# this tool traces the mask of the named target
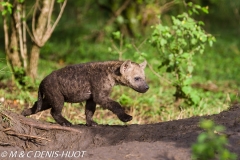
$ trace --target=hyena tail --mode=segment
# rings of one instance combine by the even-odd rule
[[[39,89],[38,94],[38,101],[35,102],[32,108],[24,109],[21,114],[24,116],[28,116],[36,113],[44,109],[42,108],[43,100],[43,95]]]
[[[42,110],[43,98],[43,94],[40,90],[39,88],[38,93],[38,101],[36,101],[34,105],[36,104],[37,109],[36,107],[36,113]],[[33,107],[34,107],[34,106],[33,105]]]

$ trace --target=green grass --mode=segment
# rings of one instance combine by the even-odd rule
[[[240,47],[240,42],[238,37],[233,37],[230,39],[227,37],[219,37],[216,42],[214,46],[215,47],[207,47],[207,48],[206,52],[202,55],[198,55],[196,58],[196,64],[197,64],[195,72],[196,75],[203,78],[204,80],[221,81],[235,81],[239,86],[240,84],[240,76],[239,72],[240,60],[239,61],[240,52],[239,45]]]

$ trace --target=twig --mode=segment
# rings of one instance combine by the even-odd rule
[[[5,66],[4,68],[3,66],[0,70],[0,74],[1,72],[5,73],[9,71],[4,70],[9,67]]]
[[[140,44],[137,48],[134,42],[132,42],[132,45],[138,53],[141,53],[139,49],[144,43],[146,40],[145,38]],[[140,55],[141,57],[141,54]]]
[[[50,141],[52,140],[42,137],[36,136],[25,134],[9,133],[6,133],[6,134],[20,137],[22,136],[23,137],[35,139],[46,140],[46,141]]]
[[[1,111],[0,114],[2,114],[2,115],[7,117],[8,118],[12,121],[16,123],[17,123],[13,118],[3,111]]]
[[[51,33],[52,33],[59,21],[63,13],[65,7],[67,3],[67,0],[64,0],[63,6],[62,6],[59,14],[56,20],[51,29]]]
[[[169,84],[171,84],[171,82],[161,76],[155,71],[154,70],[150,64],[147,64],[149,68],[152,72],[153,73],[159,78],[163,80]]]
[[[114,16],[112,16],[112,18],[106,23],[106,27],[107,26],[113,23],[114,21],[122,12],[123,11],[126,9],[129,4],[131,0],[126,0],[119,9],[115,12]]]
[[[24,22],[24,27],[25,27],[31,39],[34,43],[38,44],[39,43],[35,40],[34,36],[31,32],[27,24],[25,23]]]
[[[0,146],[12,146],[14,145],[10,143],[0,142]]]
[[[12,130],[12,128],[7,128],[1,131],[3,131],[4,132]]]
[[[119,9],[118,8],[116,12],[113,12],[113,16],[108,20],[104,26],[104,29],[106,25],[107,26],[111,25],[120,14],[126,9],[129,4],[131,0],[125,0],[124,2]],[[103,28],[101,31],[100,30],[97,37],[97,41],[98,40],[102,39],[99,37],[103,37],[105,33]]]
[[[154,74],[159,78],[164,80],[166,82],[170,84],[171,84],[171,82],[159,75],[153,68],[150,64],[147,64],[149,68],[152,72]],[[139,48],[143,45],[146,40],[146,39],[137,47],[133,41],[132,44],[136,51],[140,53],[140,52]]]
[[[121,34],[120,44],[120,48],[119,48],[114,44],[113,40],[111,40],[113,48],[116,50],[119,55],[119,59],[121,62],[122,58],[122,54],[125,53],[126,49],[122,50],[122,42],[123,44],[122,40],[122,36]]]
[[[36,136],[25,134],[12,133],[8,133],[8,131],[16,132],[11,128],[7,128],[3,130],[2,131],[9,135],[17,136],[20,137],[21,136],[34,139],[42,139],[40,140],[52,141],[48,139],[43,137]]]
[[[175,1],[171,1],[171,2],[166,3],[162,6],[160,8],[160,13],[163,14],[163,13],[168,11],[172,6],[176,4],[176,2]]]
[[[31,8],[27,15],[27,16],[24,17],[26,18],[23,23],[24,27],[27,31],[32,41],[36,44],[38,43],[35,41],[35,40],[34,36],[31,32],[27,24],[26,25],[26,20],[29,16],[32,11],[33,13],[33,19],[35,17],[36,13],[36,7],[37,3],[35,3]],[[32,32],[35,32],[35,19],[33,20],[32,18]],[[24,11],[25,12],[25,9],[23,9]],[[23,14],[25,15],[25,13]],[[24,6],[25,8],[25,5]],[[26,43],[26,40],[25,41]],[[27,54],[27,51],[26,52]]]
[[[52,0],[51,3],[50,12],[49,10],[48,19],[47,28],[50,28],[51,26],[51,19],[54,5],[55,1],[56,0]]]

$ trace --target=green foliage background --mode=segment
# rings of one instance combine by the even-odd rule
[[[214,36],[216,40],[212,47],[206,44],[204,53],[194,55],[193,60],[195,64],[192,73],[191,86],[197,94],[201,97],[197,106],[185,108],[178,104],[177,105],[173,95],[176,91],[174,86],[169,83],[169,76],[164,72],[159,69],[161,57],[156,49],[148,41],[152,34],[154,29],[150,27],[160,23],[171,28],[172,24],[172,16],[176,16],[185,12],[189,14],[185,1],[176,0],[174,4],[161,14],[160,18],[156,18],[160,11],[160,7],[172,1],[153,1],[141,0],[131,1],[131,3],[121,14],[117,16],[114,22],[107,25],[113,14],[125,1],[121,0],[114,1],[108,0],[90,0],[86,1],[69,1],[62,17],[58,25],[51,38],[41,50],[39,66],[38,77],[35,84],[19,88],[7,88],[2,87],[0,91],[0,99],[2,96],[6,100],[10,100],[19,104],[15,111],[20,111],[26,106],[31,106],[37,98],[36,91],[41,80],[48,74],[55,70],[70,64],[81,63],[91,61],[97,61],[114,60],[119,59],[119,54],[122,53],[122,59],[130,59],[140,63],[145,57],[150,65],[146,70],[146,76],[151,89],[143,95],[123,87],[115,87],[111,96],[125,106],[127,111],[135,117],[131,123],[152,123],[169,120],[185,118],[190,116],[212,114],[217,113],[228,108],[231,103],[239,101],[240,73],[239,75],[240,57],[240,15],[238,11],[240,10],[240,2],[236,1],[220,0],[209,0],[211,1],[198,0],[192,1],[193,3],[209,9],[209,14],[203,14],[204,11],[198,10],[198,7],[192,7],[192,16],[195,20],[204,22],[203,29]],[[84,117],[83,104],[66,104],[66,108],[64,111],[65,116],[74,123],[85,123]],[[4,43],[0,44],[0,64],[1,72],[0,77],[1,83],[7,84],[11,78],[11,74],[7,66],[4,50]],[[97,122],[111,124],[124,124],[107,111],[99,109],[95,117]],[[0,29],[0,41],[4,42],[3,29]],[[118,30],[123,35],[117,39],[112,33],[117,33]],[[42,118],[52,121],[51,116],[46,115]],[[26,7],[30,10],[31,4]],[[29,81],[26,77],[23,81]],[[2,19],[0,19],[0,23],[2,26]],[[144,15],[148,15],[147,19]]]

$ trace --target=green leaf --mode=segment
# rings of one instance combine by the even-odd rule
[[[198,24],[203,26],[204,25],[205,25],[203,21],[199,21]]]
[[[7,10],[3,10],[2,13],[3,16],[7,14]]]
[[[183,92],[187,95],[191,93],[192,89],[190,86],[183,86],[182,89]]]
[[[57,0],[57,3],[63,3],[65,1],[63,0]]]
[[[108,51],[111,52],[113,51],[111,47],[108,47]]]
[[[217,126],[214,128],[216,130],[214,131],[221,132],[225,130],[225,127],[223,126],[219,126],[221,125]]]
[[[200,9],[201,9],[201,6],[199,5],[194,5],[195,8]]]
[[[200,122],[200,127],[207,130],[213,128],[214,124],[214,122],[210,120],[204,120]]]
[[[183,83],[184,86],[187,86],[192,84],[192,79],[188,78],[184,80]]]
[[[160,45],[163,46],[166,44],[167,44],[167,40],[165,39],[161,39],[160,41]]]
[[[204,36],[200,37],[200,39],[202,42],[206,42],[207,40],[207,36],[203,35]]]
[[[209,46],[212,47],[213,45],[213,41],[210,40],[209,42]]]
[[[197,139],[197,141],[201,143],[205,142],[208,138],[208,135],[205,133],[203,133],[199,135]]]
[[[121,32],[119,31],[115,31],[117,32],[113,32],[112,34],[114,38],[115,39],[119,40],[121,37]]]
[[[132,48],[132,44],[128,43],[124,46],[127,48],[131,49]]]
[[[208,14],[209,13],[208,8],[209,7],[203,7],[201,8],[204,13]]]
[[[2,14],[2,15],[6,15],[9,11],[9,14],[12,14],[12,7],[13,7],[11,3],[7,2],[0,2],[1,6],[3,7]]]
[[[7,8],[7,9],[10,14],[12,14],[12,9],[9,5]]]
[[[200,100],[201,100],[198,94],[196,93],[191,93],[190,97],[192,101],[195,105],[198,104],[199,104]]]
[[[193,38],[191,40],[191,44],[193,45],[197,44],[197,39]]]
[[[119,99],[119,102],[123,105],[131,105],[133,102],[133,100],[128,96],[124,94],[123,93]]]
[[[193,4],[194,3],[190,2],[186,4],[190,7],[194,6],[193,5]]]
[[[141,52],[140,56],[141,54],[141,56],[146,58],[148,56],[145,52]]]
[[[187,71],[190,73],[192,73],[194,68],[194,67],[190,65],[190,66],[187,67]]]

